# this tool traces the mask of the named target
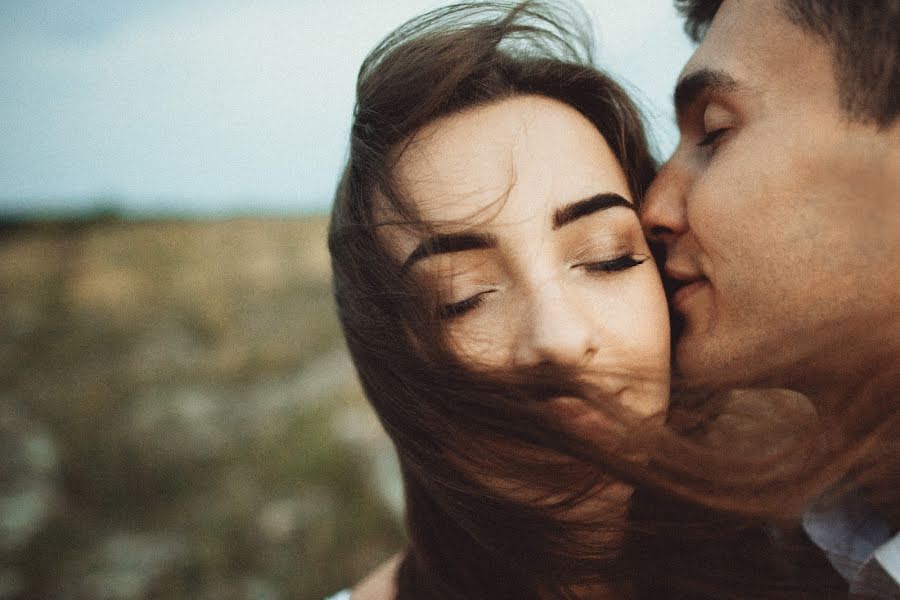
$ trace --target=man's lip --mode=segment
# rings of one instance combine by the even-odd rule
[[[677,281],[676,286],[676,290],[672,298],[672,305],[681,312],[683,312],[686,304],[694,295],[708,284],[709,280],[705,278],[699,278],[687,281]]]
[[[697,267],[685,260],[676,260],[672,257],[668,257],[664,269],[665,275],[671,280],[677,283],[690,283],[696,280],[705,279],[704,273]]]

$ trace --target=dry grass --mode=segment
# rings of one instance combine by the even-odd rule
[[[20,502],[0,502],[0,597],[69,598],[279,598],[318,599],[353,581],[401,546],[402,534],[391,499],[396,485],[387,441],[360,394],[340,338],[332,304],[323,218],[288,220],[239,220],[215,222],[123,222],[114,220],[7,225],[0,235],[0,444],[9,451],[0,454],[0,498],[20,498]]]

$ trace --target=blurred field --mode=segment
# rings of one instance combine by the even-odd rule
[[[0,599],[319,599],[352,582],[402,546],[398,483],[391,447],[361,395],[340,337],[331,299],[324,218],[287,220],[240,220],[213,222],[126,222],[110,219],[62,223],[5,223],[0,239]]]

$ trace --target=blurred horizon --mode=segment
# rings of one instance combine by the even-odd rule
[[[330,211],[330,199],[318,202],[300,202],[286,198],[269,198],[235,197],[230,199],[214,198],[172,198],[150,197],[141,198],[120,196],[89,195],[85,196],[26,198],[0,198],[0,222],[11,223],[34,221],[92,221],[115,220],[139,221],[176,220],[184,219],[217,221],[250,218],[284,218],[299,219],[327,217]]]
[[[341,335],[333,300],[324,218],[127,221],[100,214],[92,220],[0,222],[0,474],[0,599],[89,600],[319,600],[356,580],[403,546],[402,492],[391,445],[363,396]]]
[[[0,218],[78,218],[109,212],[128,218],[187,217],[218,218],[248,215],[297,216],[325,213],[345,155],[356,72],[364,56],[388,32],[412,16],[447,3],[430,0],[400,0],[388,10],[361,0],[331,3],[320,0],[262,0],[250,6],[233,0],[164,0],[143,4],[98,0],[63,4],[40,0],[28,3],[0,3],[0,126],[7,141],[0,150]],[[595,26],[597,62],[625,84],[645,110],[649,130],[661,157],[670,151],[676,140],[670,97],[675,78],[692,50],[670,0],[636,3],[625,0],[584,2],[583,6]]]

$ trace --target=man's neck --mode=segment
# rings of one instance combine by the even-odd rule
[[[827,445],[836,449],[838,461],[849,457],[853,452],[864,451],[847,468],[848,473],[852,472],[866,489],[857,490],[892,527],[895,532],[900,528],[900,496],[897,492],[900,488],[900,436],[895,435],[900,423],[900,369],[897,364],[873,363],[871,371],[861,377],[838,380],[807,387],[805,393],[816,408],[820,418],[836,437]]]
[[[867,356],[857,355],[841,364],[803,365],[791,378],[791,383],[788,387],[805,395],[817,406],[825,408],[840,406],[875,395],[884,395],[893,386],[898,386],[898,371],[897,356],[900,356],[900,347],[892,348],[898,345],[893,341],[889,344],[880,346],[884,350],[877,354],[871,353]],[[900,403],[896,407],[900,411]],[[899,391],[894,387],[893,391]]]

